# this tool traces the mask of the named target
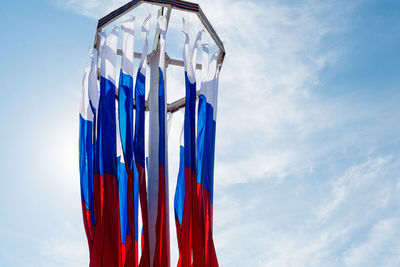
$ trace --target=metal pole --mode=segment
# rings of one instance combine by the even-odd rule
[[[98,22],[94,45],[97,50],[99,47],[99,41],[98,32],[101,32],[103,28],[119,18],[137,7],[143,3],[151,4],[160,6],[164,9],[168,8],[167,15],[167,21],[169,22],[170,15],[172,9],[175,9],[196,14],[220,50],[220,53],[218,63],[221,68],[225,55],[225,49],[222,42],[198,4],[180,0],[133,0],[115,10],[99,20]],[[167,111],[173,113],[185,106],[185,98],[181,98],[173,103],[167,105]],[[157,52],[159,33],[158,28],[157,30],[154,42],[154,51],[147,55],[147,60],[150,66],[153,58]],[[166,54],[166,65],[184,66],[184,62],[182,60],[172,59]],[[134,58],[141,58],[141,53],[134,52]],[[201,64],[196,64],[196,69],[201,69]],[[118,49],[117,54],[122,56],[122,51]],[[146,103],[146,111],[149,108],[148,103]]]
[[[159,75],[158,71],[159,55],[158,50],[156,50],[156,54],[151,58],[150,65],[150,76],[149,105],[149,142],[148,175],[148,203],[149,225],[149,234],[150,256],[150,266],[153,266],[156,238],[155,231],[157,215],[158,201],[158,187],[159,183],[158,180],[159,172],[158,159],[159,127],[158,112],[159,114],[158,101],[158,89]]]
[[[160,50],[159,43],[160,31],[157,25],[154,43],[154,53],[149,62],[150,68],[150,74],[149,105],[149,135],[148,184],[148,203],[149,225],[150,264],[150,266],[154,266],[154,258],[156,242],[156,231],[155,233],[156,226],[158,205],[159,173],[159,120],[158,116],[159,112],[158,91],[159,83],[159,72]],[[165,98],[167,98],[166,91],[167,93],[166,82],[166,69],[164,73],[165,93]],[[162,7],[158,12],[158,16],[162,15],[166,8]],[[169,217],[167,212],[166,223],[167,221],[167,229],[169,229]],[[166,206],[169,207],[168,192],[166,195]],[[166,142],[165,152],[168,153],[168,142]],[[166,188],[168,188],[168,177],[166,174]],[[167,107],[165,104],[165,120],[166,122]],[[169,18],[170,8],[167,14],[167,24]],[[168,173],[168,166],[166,163],[166,173]],[[169,239],[165,241],[169,244]]]

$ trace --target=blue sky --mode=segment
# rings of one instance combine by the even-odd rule
[[[221,266],[400,266],[400,3],[396,1],[359,0],[355,1],[252,1],[204,0],[199,3],[225,43],[227,55],[220,77],[217,133],[214,205],[215,244]],[[44,0],[40,1],[7,1],[3,4],[0,65],[2,95],[0,105],[2,129],[0,133],[2,184],[0,196],[0,266],[88,266],[88,255],[81,214],[78,168],[78,116],[83,66],[89,62],[88,50],[93,41],[97,19],[125,2],[121,0]],[[167,51],[176,58],[181,56],[184,38],[180,32],[181,12],[172,14],[171,29],[167,36]],[[170,195],[176,179],[179,118],[173,120],[170,141]],[[180,68],[168,67],[169,100],[182,94],[184,77]],[[157,8],[143,7],[135,13],[139,24],[148,12],[155,13]],[[175,237],[172,233],[172,263],[177,259]],[[190,17],[193,37],[200,25],[194,18]],[[137,37],[136,51],[141,42]]]

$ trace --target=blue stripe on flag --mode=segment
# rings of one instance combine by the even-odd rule
[[[92,121],[86,120],[80,115],[79,152],[80,153],[79,158],[80,175],[81,189],[81,198],[85,205],[86,209],[91,211],[92,215],[94,214],[93,209],[93,169],[92,146],[92,128],[93,124]]]
[[[131,76],[123,73],[121,69],[120,75],[118,96],[119,104],[119,124],[120,130],[121,140],[125,162],[128,164],[130,170],[133,170],[133,114],[133,79]]]
[[[145,142],[144,132],[145,124],[145,77],[140,71],[139,68],[137,75],[136,83],[135,88],[136,113],[135,120],[135,133],[133,147],[134,145],[134,150],[135,160],[145,169],[145,152],[144,150],[145,146],[144,142]]]

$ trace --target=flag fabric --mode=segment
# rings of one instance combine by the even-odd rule
[[[183,213],[185,202],[185,179],[184,174],[185,168],[184,159],[184,124],[182,124],[180,139],[180,145],[179,154],[180,156],[178,173],[177,182],[174,199],[174,210],[175,218],[176,230],[178,241],[178,248],[179,252],[178,267],[182,266],[183,248],[182,230],[183,218]],[[184,117],[184,109],[181,110]]]
[[[79,149],[80,184],[81,188],[82,211],[85,230],[88,242],[89,252],[91,251],[94,228],[93,192],[93,136],[94,114],[90,105],[89,92],[89,79],[91,67],[90,64],[84,68],[84,75],[82,85],[82,93],[80,111]]]
[[[97,132],[98,126],[98,113],[99,101],[100,93],[98,89],[98,78],[97,58],[96,60],[95,68],[92,67],[90,75],[89,84],[89,94],[91,99],[97,96],[97,102],[94,102],[96,106],[94,108],[95,114],[94,118],[94,122],[93,147],[93,203],[95,216],[94,217],[95,220],[94,225],[94,231],[92,241],[92,248],[90,252],[90,262],[89,266],[92,267],[101,266],[101,256],[103,246],[104,236],[104,227],[102,219],[103,217],[103,197],[104,193],[103,186],[103,180],[99,174],[99,166],[98,143],[98,136]],[[106,39],[106,34],[103,32],[98,33],[100,38],[99,53],[100,61],[101,59],[101,55]],[[93,71],[93,77],[91,76]]]
[[[213,216],[213,191],[214,169],[215,145],[216,122],[218,91],[218,78],[219,72],[217,66],[217,62],[219,51],[216,51],[212,56],[210,62],[208,55],[209,53],[207,45],[202,45],[202,76],[199,100],[198,115],[197,140],[197,182],[201,183],[202,207],[204,231],[204,248],[205,266],[210,267],[217,267],[218,265],[212,234]]]
[[[201,203],[200,185],[197,181],[196,150],[196,126],[197,112],[196,114],[197,103],[196,98],[197,92],[194,92],[194,103],[191,108],[191,112],[193,112],[192,118],[194,126],[192,132],[194,141],[192,155],[192,160],[194,160],[193,167],[194,165],[195,170],[192,174],[192,238],[193,260],[193,267],[200,267],[204,266],[204,227],[201,210]],[[197,58],[197,52],[200,41],[204,30],[200,30],[198,33],[193,46],[192,52],[191,65],[194,73],[196,68]]]
[[[166,131],[167,127],[166,122],[166,98],[164,82],[165,76],[165,42],[167,27],[167,21],[166,16],[160,16],[158,19],[158,26],[160,30],[160,37],[159,42],[160,52],[159,69],[158,104],[158,175],[158,199],[156,225],[155,231],[156,233],[156,241],[153,264],[154,267],[170,267],[169,228],[169,218],[168,214],[169,210],[168,203],[168,189],[167,172],[168,172],[166,163],[167,153],[166,145],[167,145],[166,139],[167,135]]]
[[[117,161],[116,152],[116,118],[115,99],[116,57],[118,41],[119,28],[115,26],[109,36],[105,38],[105,42],[101,50],[100,87],[100,94],[97,121],[97,133],[95,147],[95,163],[93,183],[94,187],[94,208],[96,216],[93,252],[91,256],[90,266],[121,266],[120,257],[120,225],[118,183]]]
[[[136,111],[135,120],[135,130],[133,146],[135,161],[138,173],[139,193],[142,214],[143,236],[143,245],[142,253],[139,265],[141,267],[149,267],[150,263],[149,244],[148,214],[147,196],[146,189],[145,164],[145,110],[145,80],[147,59],[148,41],[149,26],[150,14],[145,20],[142,26],[141,32],[144,42],[141,59],[136,79],[135,90]]]
[[[146,188],[146,168],[148,164],[146,141],[145,87],[150,15],[143,22],[141,33],[144,40],[140,62],[134,86],[133,79],[134,45],[134,16],[122,23],[122,55],[118,89],[118,99],[115,98],[116,86],[116,61],[119,33],[119,27],[115,26],[107,37],[104,33],[99,33],[100,82],[98,82],[98,56],[96,48],[91,50],[91,64],[85,67],[82,85],[82,95],[80,108],[79,157],[81,196],[83,218],[90,256],[90,267],[170,267],[169,211],[168,200],[168,136],[171,114],[167,114],[165,82],[165,46],[167,26],[167,16],[160,16],[157,21],[160,32],[159,46],[158,89],[150,101],[153,108],[151,115],[154,119],[151,133],[156,133],[152,138],[150,144],[155,157],[151,156],[150,160],[153,165],[154,190]],[[202,45],[202,67],[200,91],[198,102],[196,98],[196,80],[195,73],[198,49],[204,29],[198,33],[191,52],[190,48],[188,23],[183,18],[183,31],[185,38],[183,53],[185,74],[185,98],[184,121],[181,132],[179,169],[174,200],[174,208],[179,252],[178,267],[219,267],[213,240],[213,192],[216,124],[219,70],[218,61],[219,51],[214,52],[209,60],[208,45]],[[138,258],[139,235],[138,231],[139,199],[140,199],[142,223],[141,238],[141,259]],[[147,190],[154,192],[149,199],[149,204]],[[151,230],[148,216],[151,215]]]
[[[119,121],[119,114],[117,113],[116,127],[117,132],[116,135],[117,143],[117,175],[118,183],[119,203],[120,225],[121,236],[120,251],[120,258],[121,266],[133,266],[132,264],[134,259],[130,259],[130,265],[128,265],[129,260],[127,257],[128,251],[132,251],[131,246],[132,246],[131,241],[132,243],[130,228],[129,229],[128,206],[129,205],[128,198],[128,192],[129,188],[128,183],[128,174],[125,162],[121,140],[121,129]],[[132,190],[133,193],[133,187]]]
[[[138,185],[135,181],[135,166],[133,152],[133,139],[134,135],[133,126],[133,72],[134,50],[134,23],[135,17],[131,17],[130,19],[122,23],[121,27],[122,33],[122,54],[118,93],[118,111],[120,131],[120,135],[126,171],[128,176],[126,185],[120,183],[120,201],[124,201],[124,212],[126,212],[126,217],[122,217],[125,213],[121,213],[121,234],[122,266],[138,266],[138,235],[137,231],[138,215],[137,211]],[[123,220],[127,220],[128,224],[123,226]],[[120,212],[122,211],[122,203],[120,202],[121,207]],[[121,192],[125,195],[121,196]]]
[[[96,128],[97,130],[97,124],[96,124],[98,112],[97,113],[99,102],[99,95],[100,95],[98,83],[98,51],[94,48],[90,49],[91,62],[91,66],[90,70],[88,83],[89,91],[89,100],[90,106],[94,116],[93,121],[92,143],[93,151],[93,161],[95,158],[95,145],[97,133]],[[106,39],[102,38],[102,42],[100,42],[100,50],[104,44],[105,40]],[[93,174],[92,176],[92,185],[93,183]],[[93,221],[95,218],[93,214]],[[94,162],[93,165],[94,167]]]
[[[201,223],[198,218],[199,214],[199,204],[198,197],[196,193],[196,184],[197,179],[196,172],[196,139],[195,131],[196,85],[195,70],[193,66],[196,66],[196,56],[194,55],[197,51],[198,43],[201,37],[201,33],[198,34],[193,49],[192,57],[190,57],[188,26],[187,20],[183,19],[183,33],[186,35],[183,54],[185,71],[185,105],[184,128],[183,168],[183,180],[182,177],[182,172],[178,175],[177,190],[175,196],[175,206],[178,241],[178,245],[180,254],[178,262],[178,266],[188,267],[191,266],[193,260],[193,266],[202,266],[204,261],[201,236],[203,231]]]

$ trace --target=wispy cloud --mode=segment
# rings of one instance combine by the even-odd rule
[[[216,243],[221,260],[225,265],[246,266],[375,266],[379,265],[394,266],[400,252],[397,240],[398,233],[395,229],[398,225],[399,197],[395,186],[398,181],[396,173],[400,160],[388,156],[371,158],[361,163],[348,167],[340,178],[329,177],[329,182],[318,179],[320,186],[313,185],[312,178],[298,182],[292,182],[288,179],[278,184],[264,182],[251,184],[232,185],[222,193],[216,194],[215,207]],[[319,202],[324,209],[315,212],[315,208],[319,206]],[[337,191],[339,184],[346,189]],[[328,216],[321,220],[321,214]],[[388,253],[382,253],[390,246]],[[335,208],[330,207],[331,202]]]
[[[83,243],[82,240],[85,240],[85,233],[81,229],[74,226],[71,223],[67,222],[64,225],[64,231],[57,236],[53,236],[48,239],[41,240],[37,248],[37,253],[43,256],[46,260],[37,264],[37,266],[82,266],[87,266],[88,250],[87,243]]]
[[[118,0],[69,0],[67,1],[58,2],[64,7],[72,10],[77,13],[97,19],[105,15],[109,12],[122,5],[128,1]]]
[[[398,217],[393,218],[383,219],[375,224],[370,231],[367,238],[351,248],[345,256],[345,262],[347,266],[398,266],[400,263],[400,222]]]
[[[364,137],[363,129],[351,127],[362,119],[369,118],[378,111],[367,108],[362,113],[340,99],[324,98],[319,90],[324,85],[320,73],[328,66],[334,66],[346,52],[344,47],[329,44],[330,38],[347,32],[353,10],[363,1],[349,2],[345,1],[325,2],[309,0],[295,3],[283,1],[252,1],[204,0],[200,4],[224,42],[227,56],[221,73],[217,130],[217,149],[215,173],[215,195],[214,206],[215,242],[221,266],[369,266],[380,265],[396,266],[399,258],[398,228],[399,192],[400,184],[397,172],[400,168],[398,153],[377,152],[373,142]],[[64,7],[97,19],[120,5],[122,1],[69,0]],[[170,200],[173,195],[177,168],[177,148],[180,130],[171,130],[170,143],[176,147],[170,149]],[[169,68],[168,85],[170,89],[183,87],[180,70]],[[381,253],[388,246],[393,247],[387,254]],[[173,254],[172,266],[177,259]]]
[[[318,217],[322,220],[328,219],[341,204],[347,204],[348,199],[367,187],[371,186],[373,183],[377,183],[380,176],[384,177],[390,157],[385,158],[372,158],[360,164],[353,166],[341,177],[333,182],[332,196],[321,208],[318,213]]]

